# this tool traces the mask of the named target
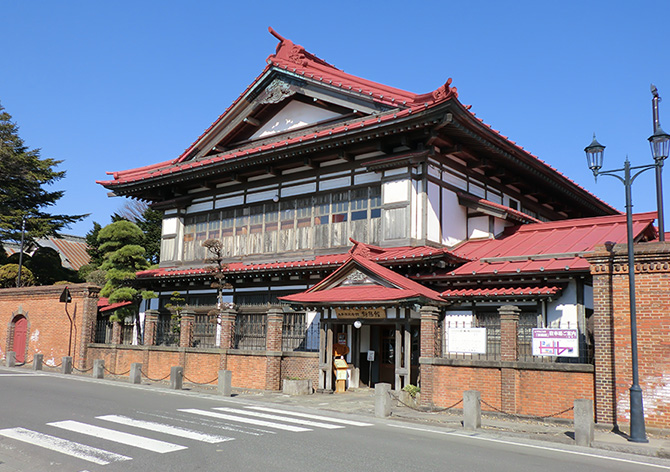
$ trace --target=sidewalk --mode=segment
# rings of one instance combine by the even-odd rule
[[[343,394],[324,394],[316,393],[312,395],[291,396],[276,392],[258,392],[234,390],[234,398],[291,406],[363,416],[374,417],[375,390],[366,388],[350,390]],[[548,421],[499,416],[482,412],[482,431],[494,433],[501,433],[508,437],[526,438],[574,445],[573,425],[571,421],[555,420]],[[633,443],[628,441],[625,434],[612,432],[611,429],[596,425],[594,448],[654,457],[670,458],[670,435],[647,432],[649,443]],[[423,411],[406,406],[393,400],[391,418],[409,422],[462,430],[462,416],[459,410],[432,412]]]

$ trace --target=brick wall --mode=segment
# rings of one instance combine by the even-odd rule
[[[627,251],[627,245],[615,245],[610,252],[604,246],[598,248],[589,258],[593,278],[594,300],[596,372],[596,413],[599,421],[616,425],[629,424],[629,389],[632,383],[630,316]],[[640,385],[643,391],[645,422],[648,427],[670,428],[670,243],[637,243],[635,250],[636,305],[638,336],[638,360]]]
[[[481,394],[482,402],[482,410],[487,411],[501,410],[506,413],[533,416],[543,416],[552,415],[572,407],[575,399],[582,398],[593,399],[593,373],[589,367],[560,365],[543,365],[532,368],[522,363],[480,362],[481,366],[477,366],[475,361],[462,361],[436,360],[431,366],[433,370],[433,387],[432,392],[433,406],[445,408],[453,406],[463,398],[463,392],[467,390],[478,390]],[[560,418],[572,418],[572,410],[556,416]],[[508,401],[509,390],[513,390],[513,404]],[[451,363],[456,365],[440,365],[440,362]],[[462,404],[457,406],[462,409]]]
[[[88,345],[93,339],[96,319],[99,288],[88,284],[74,284],[68,286],[73,300],[67,304],[67,310],[73,320],[72,331],[70,336],[70,321],[65,310],[65,304],[58,301],[65,285],[30,287],[12,289],[0,289],[0,356],[4,357],[6,352],[13,349],[13,321],[17,315],[22,315],[28,320],[28,330],[26,344],[26,360],[30,361],[35,353],[43,354],[45,363],[52,365],[60,364],[62,356],[72,355],[74,367],[85,369]]]
[[[315,388],[318,384],[318,372],[319,368],[318,353],[292,353],[288,354],[285,354],[281,361],[281,379],[291,378],[306,379],[312,380],[312,384]]]

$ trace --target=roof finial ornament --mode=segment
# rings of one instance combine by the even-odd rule
[[[307,65],[309,61],[305,54],[305,50],[302,46],[294,44],[291,40],[285,38],[279,34],[271,27],[269,27],[269,32],[280,41],[277,46],[274,58],[281,60],[288,61],[303,67]],[[269,61],[271,60],[272,56],[270,56]]]
[[[458,97],[458,95],[456,87],[451,87],[452,78],[448,78],[445,84],[434,91],[432,94],[435,101],[440,101],[445,100],[453,95],[454,97]]]

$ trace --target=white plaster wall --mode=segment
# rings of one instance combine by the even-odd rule
[[[547,327],[564,327],[577,328],[577,296],[576,281],[572,280],[563,291],[559,299],[547,303]],[[592,291],[590,297],[592,299]],[[592,300],[590,303],[592,305]]]
[[[467,209],[459,204],[457,195],[453,192],[446,189],[442,189],[442,214],[441,219],[443,223],[442,234],[442,245],[454,246],[467,238],[466,229]]]
[[[409,200],[409,190],[408,179],[400,179],[385,182],[382,187],[383,201],[384,204],[401,202],[405,202]]]
[[[410,231],[410,238],[423,239],[424,235],[424,226],[423,222],[424,206],[424,198],[422,198],[422,181],[412,181],[410,201],[411,213],[411,221],[412,225]]]
[[[317,107],[297,101],[293,101],[289,103],[278,113],[266,123],[260,127],[258,131],[252,135],[251,139],[268,136],[277,133],[306,126],[310,124],[340,116],[339,114]]]
[[[481,216],[481,217],[468,218],[468,225],[469,237],[470,239],[485,238],[492,236],[489,231],[489,216]]]
[[[439,243],[441,242],[440,237],[440,217],[439,213],[440,211],[440,187],[436,184],[428,181],[427,224],[427,240]]]

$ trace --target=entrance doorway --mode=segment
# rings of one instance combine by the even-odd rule
[[[14,319],[14,330],[12,347],[16,356],[15,358],[17,363],[24,363],[25,361],[26,342],[27,334],[27,320],[24,316],[20,315]]]

